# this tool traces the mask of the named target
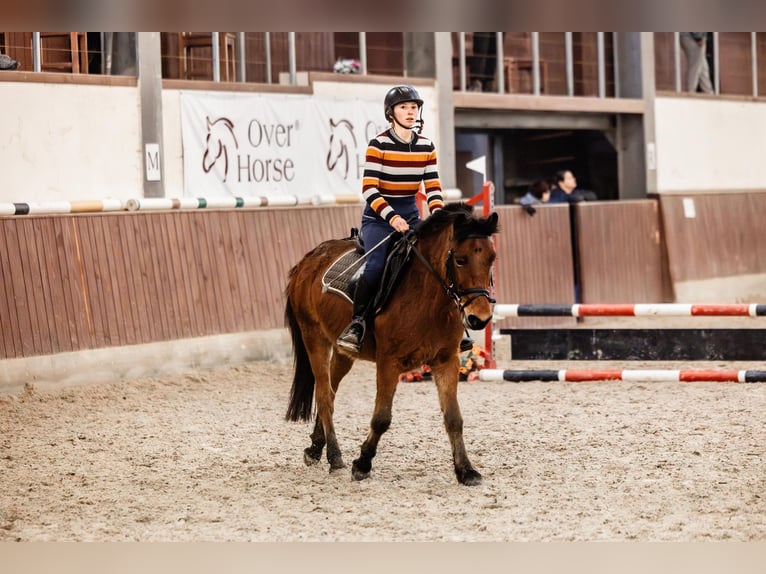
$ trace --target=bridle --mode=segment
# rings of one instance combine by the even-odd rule
[[[413,232],[408,238],[412,250],[430,273],[434,276],[450,299],[454,302],[462,317],[465,318],[465,308],[480,297],[485,297],[493,305],[496,301],[490,294],[489,290],[484,288],[478,288],[456,289],[454,282],[454,253],[452,249],[449,250],[446,261],[446,265],[447,275],[446,280],[441,277],[419,250],[415,244],[417,240]],[[466,239],[477,238],[485,239],[489,236],[476,234],[466,236]],[[466,302],[461,303],[462,298],[470,296]],[[494,281],[490,276],[490,285]]]

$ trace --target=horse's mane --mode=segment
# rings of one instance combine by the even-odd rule
[[[417,237],[422,238],[435,234],[449,226],[454,226],[454,235],[458,242],[470,236],[490,236],[498,232],[497,217],[477,218],[473,216],[473,206],[463,202],[449,203],[443,208],[434,213],[420,223],[415,229]]]

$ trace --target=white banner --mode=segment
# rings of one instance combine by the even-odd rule
[[[302,197],[313,197],[324,194],[344,195],[353,194],[360,195],[365,150],[370,139],[387,127],[380,103],[361,100],[336,100],[300,95],[225,94],[192,92],[181,92],[182,136],[184,160],[184,195],[188,197],[243,197],[286,194]]]

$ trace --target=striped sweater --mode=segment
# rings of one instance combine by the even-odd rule
[[[443,206],[442,190],[438,174],[436,151],[433,142],[424,136],[413,133],[412,142],[405,143],[393,134],[390,128],[370,141],[367,148],[362,191],[365,200],[372,210],[389,223],[399,216],[387,201],[391,198],[414,197],[420,188],[420,183],[424,184],[429,213]]]

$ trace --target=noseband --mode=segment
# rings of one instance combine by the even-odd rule
[[[416,240],[414,236],[410,239],[413,252],[437,280],[444,290],[448,297],[452,300],[463,317],[465,316],[465,308],[480,297],[485,297],[492,305],[497,301],[490,294],[489,289],[479,288],[455,289],[454,278],[454,253],[452,249],[449,250],[446,261],[446,266],[447,274],[446,281],[440,276],[419,250],[415,244]],[[465,238],[477,238],[486,239],[487,235],[470,235]],[[466,302],[461,303],[462,298],[470,296]]]

